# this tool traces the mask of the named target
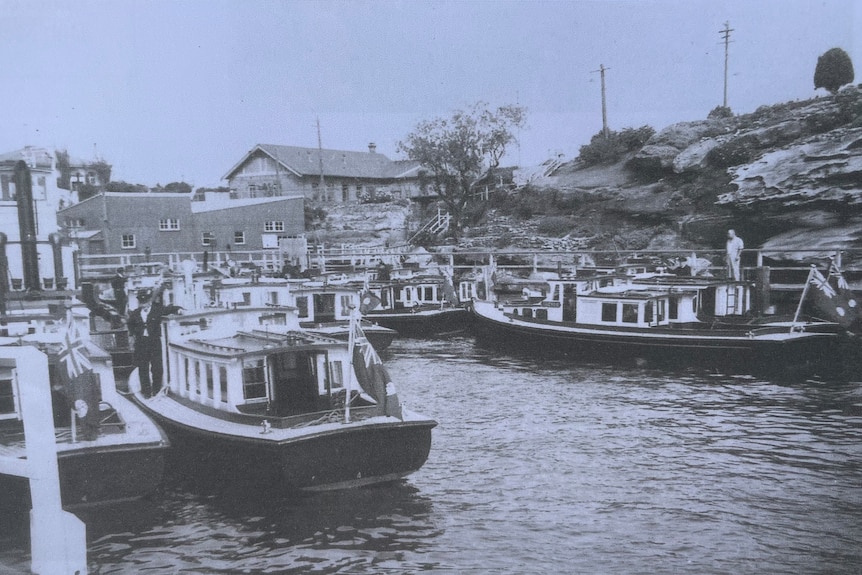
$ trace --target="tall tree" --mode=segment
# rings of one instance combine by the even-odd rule
[[[853,82],[854,78],[854,69],[849,55],[842,48],[832,48],[819,57],[817,63],[814,76],[814,81],[815,89],[823,87],[834,95],[843,85]]]
[[[525,124],[526,108],[514,105],[506,105],[491,110],[485,102],[479,102],[464,110],[456,110],[448,117],[440,117],[420,122],[415,128],[398,146],[398,150],[405,153],[410,159],[420,162],[428,172],[429,179],[435,192],[446,205],[453,218],[456,229],[460,228],[461,217],[472,193],[472,185],[487,169],[497,168],[509,145],[516,141],[515,131]]]

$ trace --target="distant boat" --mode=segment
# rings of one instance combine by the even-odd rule
[[[609,360],[622,357],[652,358],[682,364],[708,360],[710,365],[721,364],[744,370],[760,371],[774,369],[789,372],[808,373],[822,367],[835,345],[840,326],[832,322],[793,320],[786,318],[754,317],[751,312],[752,294],[751,284],[706,278],[680,278],[669,276],[646,278],[618,277],[608,275],[564,280],[548,280],[546,294],[501,302],[473,301],[470,306],[478,331],[484,335],[529,344],[551,346],[586,359]]]
[[[114,503],[140,498],[152,492],[162,480],[165,454],[170,444],[162,430],[135,405],[117,391],[110,355],[91,343],[83,336],[79,349],[92,370],[74,385],[64,382],[62,357],[66,350],[67,334],[60,323],[45,322],[44,326],[55,331],[42,330],[15,336],[16,327],[32,332],[32,316],[25,325],[6,324],[2,345],[33,345],[48,354],[51,379],[43,384],[52,388],[62,504],[70,508]],[[17,397],[17,379],[8,367],[0,367],[0,450],[6,455],[25,457],[25,444]],[[29,490],[25,480],[0,475],[0,499],[7,505],[29,507]]]
[[[438,275],[418,275],[414,277],[398,278],[385,281],[373,281],[362,295],[363,301],[360,305],[363,311],[363,317],[369,321],[394,330],[402,335],[418,337],[454,333],[466,329],[469,315],[465,307],[461,305],[450,281],[445,277]]]
[[[434,420],[400,407],[392,382],[376,353],[356,324],[350,341],[338,340],[301,327],[295,308],[244,308],[211,310],[166,318],[163,324],[163,344],[166,382],[163,390],[150,399],[142,396],[136,370],[129,378],[135,401],[165,427],[175,448],[188,458],[214,465],[216,471],[264,481],[287,490],[324,490],[346,488],[396,480],[419,469],[428,457]]]

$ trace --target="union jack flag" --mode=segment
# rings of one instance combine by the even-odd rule
[[[85,346],[71,310],[67,310],[67,321],[64,335],[58,357],[59,361],[65,365],[67,373],[71,380],[88,370],[92,370],[92,365],[87,357],[84,353]]]

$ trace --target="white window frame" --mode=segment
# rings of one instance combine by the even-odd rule
[[[215,236],[214,232],[210,231],[205,231],[201,233],[201,245],[206,247],[212,246],[215,242]]]
[[[0,413],[0,420],[15,419],[20,419],[20,401],[18,396],[17,381],[18,376],[17,369],[12,371],[11,377],[2,380],[5,382],[9,382],[13,404],[13,410],[10,412],[6,412]]]
[[[264,232],[284,232],[284,221],[278,221],[272,220],[274,221],[266,221],[264,224]]]
[[[161,218],[159,221],[159,231],[180,231],[180,223],[178,218]]]
[[[136,249],[136,239],[135,234],[121,234],[121,249]],[[130,241],[127,240],[130,239]]]
[[[246,245],[246,236],[245,231],[234,231],[234,242],[233,240],[234,245]],[[238,238],[242,238],[239,241]]]

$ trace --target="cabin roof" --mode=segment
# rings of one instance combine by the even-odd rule
[[[231,336],[210,339],[194,338],[172,344],[173,347],[193,352],[232,358],[254,355],[268,354],[280,350],[298,351],[333,346],[333,345],[344,346],[345,342],[324,336],[303,331],[289,330],[278,330],[278,326],[269,326],[268,330],[256,329],[249,331],[240,331]]]

